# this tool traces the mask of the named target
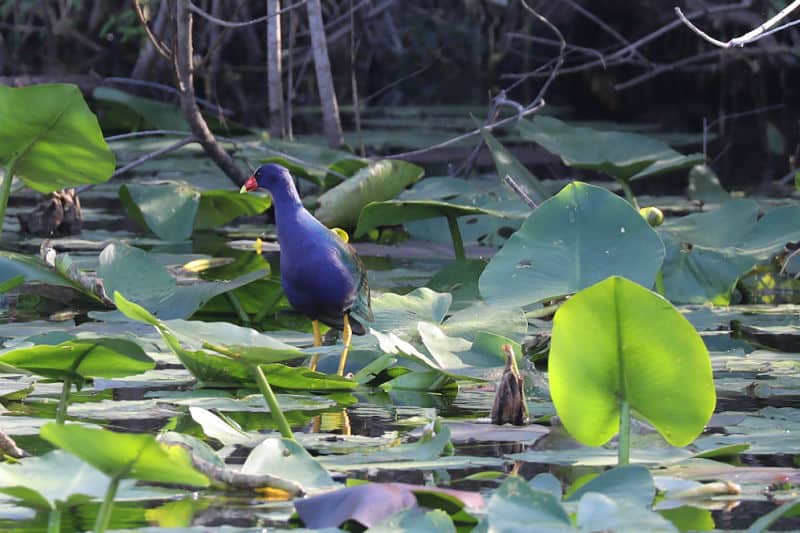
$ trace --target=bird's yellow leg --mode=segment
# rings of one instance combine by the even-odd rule
[[[349,321],[349,317],[346,313],[343,318],[344,327],[343,332],[343,338],[344,348],[341,355],[338,370],[338,375],[343,376],[347,358],[352,338],[352,330]]]
[[[314,334],[313,346],[318,347],[322,345],[322,340],[320,332],[319,322],[317,320],[313,320],[312,322],[313,336]],[[319,354],[314,354],[311,359],[310,366],[310,370],[316,370],[317,365],[319,358]]]
[[[261,253],[262,255],[263,244],[262,240],[260,238],[256,238],[254,245],[255,252],[260,255]]]

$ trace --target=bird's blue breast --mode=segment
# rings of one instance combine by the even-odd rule
[[[279,239],[281,247],[281,283],[290,304],[297,310],[313,318],[327,314],[343,314],[352,304],[355,299],[357,290],[357,282],[348,264],[347,258],[337,237],[324,226],[312,218],[300,215],[296,224],[279,226]]]

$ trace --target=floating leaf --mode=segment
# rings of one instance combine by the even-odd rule
[[[660,289],[669,300],[681,303],[703,303],[708,301],[718,304],[730,304],[730,292],[738,278],[760,261],[768,259],[783,248],[787,242],[800,241],[800,206],[792,205],[774,208],[762,216],[760,206],[754,200],[733,200],[725,203],[718,209],[710,212],[694,214],[671,220],[658,228],[667,248],[667,257],[663,269],[663,277]]]
[[[621,198],[602,188],[575,181],[532,212],[523,225],[491,260],[481,275],[479,282],[480,293],[490,302],[510,306],[523,306],[576,292],[612,275],[621,275],[648,287],[652,286],[664,257],[664,248],[658,236],[637,211]]]
[[[388,160],[382,160],[373,163],[362,169],[347,180],[327,191],[319,197],[320,206],[315,213],[316,217],[323,223],[329,227],[339,226],[345,228],[354,227],[358,221],[362,208],[371,202],[387,200],[392,198],[409,185],[417,181],[423,175],[423,169],[413,164],[402,161]]]
[[[110,477],[119,478],[131,478],[144,481],[203,487],[208,486],[209,482],[205,476],[194,469],[188,452],[179,446],[167,446],[155,440],[154,436],[142,434],[119,433],[101,429],[95,429],[73,424],[63,425],[49,423],[42,427],[40,434],[42,438],[89,463]]]
[[[590,446],[602,445],[618,432],[622,405],[626,403],[660,432],[668,442],[676,446],[685,446],[700,434],[714,409],[716,398],[708,353],[700,337],[688,321],[662,297],[624,278],[612,277],[578,293],[558,310],[554,318],[549,361],[549,375],[552,398],[558,414],[569,433],[579,441]]]
[[[7,463],[0,464],[0,492],[21,500],[27,505],[38,509],[51,510],[61,507],[69,507],[81,504],[94,499],[102,499],[110,481],[107,476],[89,464],[72,455],[60,450],[54,450],[40,457],[31,457],[23,459],[19,464]]]
[[[119,338],[83,338],[68,341],[55,345],[42,344],[30,347],[14,349],[0,354],[0,362],[44,376],[57,379],[99,377],[110,378],[123,377],[142,373],[154,367],[156,363],[145,354],[141,347],[134,342]]]
[[[355,232],[354,237],[358,238],[364,235],[370,230],[379,226],[398,225],[413,221],[441,217],[459,217],[471,215],[487,215],[506,218],[509,214],[478,207],[460,205],[442,201],[426,200],[391,200],[380,202],[371,202],[362,209]]]
[[[307,491],[313,489],[329,488],[337,485],[328,473],[307,451],[295,441],[277,438],[269,438],[260,443],[251,451],[241,469],[244,474],[268,474],[298,482]]]
[[[265,270],[259,270],[247,273],[229,281],[218,281],[210,282],[200,281],[181,286],[153,256],[142,250],[120,242],[112,242],[101,253],[97,274],[103,281],[107,295],[117,291],[150,310],[153,314],[163,319],[187,318],[215,296],[232,290],[264,277],[269,273]]]
[[[690,167],[703,161],[703,154],[682,155],[661,141],[641,134],[615,131],[601,131],[586,127],[574,127],[550,116],[537,116],[531,121],[525,119],[518,121],[518,129],[524,138],[535,141],[549,151],[560,156],[566,165],[574,167],[600,171],[620,180],[628,181],[651,176],[664,172]]]

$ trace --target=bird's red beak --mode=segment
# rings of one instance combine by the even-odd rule
[[[255,176],[250,176],[241,188],[240,193],[248,192],[260,188],[256,180]]]

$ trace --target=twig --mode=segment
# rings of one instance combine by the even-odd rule
[[[506,174],[503,178],[503,181],[532,209],[536,209],[538,205],[527,193],[510,175]]]
[[[121,77],[107,77],[102,80],[103,83],[115,83],[147,87],[159,90],[173,94],[179,95],[179,91],[173,87],[163,84],[155,82]],[[207,100],[200,98],[195,98],[198,104],[215,112],[225,115],[233,115],[233,111],[224,108]]]
[[[189,132],[181,130],[174,130],[159,129],[155,130],[147,130],[109,136],[104,138],[105,142],[110,142],[135,138],[151,136],[167,135],[172,136],[178,135],[180,136],[184,136]]]
[[[153,152],[144,155],[134,160],[115,170],[109,179],[119,176],[140,165],[150,160],[174,151],[197,140],[192,136],[188,136],[188,137]]]
[[[188,2],[188,9],[213,23],[228,28],[236,28],[248,26],[263,22],[274,16],[278,16],[281,14],[299,7],[305,4],[307,0],[300,0],[300,1],[282,9],[278,10],[273,14],[246,21],[236,22],[226,21],[218,18],[212,15],[190,2]]]
[[[387,156],[387,158],[402,158],[421,154],[448,146],[479,134],[483,131],[491,131],[502,126],[516,121],[537,112],[545,105],[544,95],[559,72],[563,64],[566,46],[566,42],[561,33],[552,23],[529,6],[522,0],[522,4],[525,9],[551,29],[556,35],[561,43],[558,57],[554,61],[554,65],[536,97],[527,107],[519,109],[516,115],[494,122],[488,123],[481,127],[426,148]],[[518,85],[523,80],[519,80],[504,90],[507,91]],[[510,104],[511,99],[504,102]]]
[[[366,97],[361,99],[361,103],[366,103],[387,91],[388,90],[412,78],[417,76],[432,67],[434,63],[429,63],[429,64],[418,69],[382,87]]]
[[[168,61],[172,61],[173,54],[169,47],[160,41],[150,28],[143,10],[138,0],[133,0],[133,4],[138,18],[145,31],[145,32],[156,51]]]
[[[754,42],[766,36],[781,30],[800,23],[800,19],[779,27],[771,31],[768,31],[780,21],[800,6],[800,0],[795,0],[770,19],[756,28],[747,33],[724,42],[714,38],[701,30],[689,20],[679,7],[674,7],[675,11],[681,22],[687,26],[693,32],[708,42],[722,48],[742,47],[747,44]]]
[[[658,66],[652,70],[613,86],[617,90],[622,91],[633,87],[660,75],[666,72],[678,69],[716,57],[727,52],[715,49],[703,53],[690,56],[674,62]],[[729,53],[736,53],[742,56],[761,55],[765,51],[761,49],[747,49]],[[783,52],[789,53],[793,51],[790,47],[774,47],[771,51],[776,53]]]
[[[197,140],[192,135],[177,142],[150,153],[144,155],[134,160],[115,170],[109,179],[116,177],[150,160],[174,151]],[[75,191],[79,194],[82,193],[93,188],[96,184],[89,184],[78,187]]]
[[[627,62],[627,56],[640,48],[674,29],[683,25],[682,21],[676,19],[620,49],[606,56],[604,61],[600,59],[577,65],[561,68],[561,74],[570,74],[579,72],[602,65],[611,66]],[[685,15],[689,19],[694,19],[700,17],[723,12],[745,9],[751,6],[753,0],[743,0],[736,4],[728,4],[695,11]],[[538,72],[533,73],[505,74],[500,78],[517,78],[540,77]]]
[[[481,133],[482,130],[490,131],[516,121],[521,118],[535,113],[545,106],[546,102],[542,98],[537,105],[526,108],[521,114],[509,117],[481,127],[451,138],[426,148],[395,154],[384,156],[385,158],[392,159],[404,158],[419,155],[457,143],[470,138]]]

